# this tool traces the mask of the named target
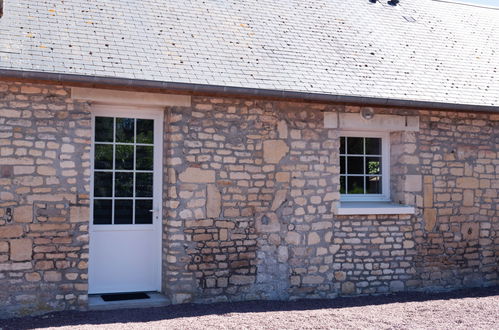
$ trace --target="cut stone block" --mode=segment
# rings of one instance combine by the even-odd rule
[[[207,187],[207,200],[206,207],[207,217],[212,218],[216,218],[220,216],[221,210],[221,194],[216,185],[210,183]]]
[[[180,181],[188,183],[214,183],[215,181],[215,171],[211,170],[205,170],[198,168],[192,167],[188,167],[184,172],[180,173],[179,178]]]

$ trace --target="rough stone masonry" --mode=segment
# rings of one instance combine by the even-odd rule
[[[420,116],[420,132],[391,132],[391,188],[393,201],[416,207],[415,215],[375,215],[337,216],[334,212],[339,202],[339,130],[324,128],[324,112],[359,112],[361,107],[351,106],[227,98],[193,97],[191,107],[172,107],[165,110],[163,222],[163,291],[174,303],[274,299],[318,298],[418,290],[437,290],[498,284],[499,244],[499,115],[495,114],[376,108],[375,113]],[[91,126],[91,106],[70,99],[69,88],[15,83],[1,83],[0,91],[0,315],[35,313],[60,309],[85,309],[87,302],[87,278]]]

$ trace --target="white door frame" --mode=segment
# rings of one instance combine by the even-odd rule
[[[90,157],[91,161],[90,200],[89,240],[92,241],[92,231],[115,231],[139,229],[144,228],[149,225],[116,225],[103,227],[99,225],[94,226],[93,222],[94,180],[95,119],[95,117],[101,116],[108,117],[126,117],[142,119],[154,119],[154,153],[153,192],[153,223],[157,248],[155,249],[156,269],[155,275],[156,291],[161,291],[162,285],[162,224],[163,220],[162,216],[163,170],[163,143],[164,107],[138,106],[130,106],[99,104],[91,104],[92,121],[91,126],[92,126],[91,147]],[[92,263],[92,251],[90,242],[89,247],[89,266],[88,273],[90,277]],[[90,280],[88,294],[106,293],[104,292],[98,292],[90,286]]]

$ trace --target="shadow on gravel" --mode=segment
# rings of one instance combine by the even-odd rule
[[[485,297],[499,295],[499,286],[493,287],[468,289],[439,293],[429,293],[415,292],[376,296],[348,297],[342,297],[334,299],[299,300],[290,302],[276,301],[258,301],[204,304],[184,304],[157,308],[139,309],[127,309],[108,311],[91,311],[81,312],[75,311],[55,312],[41,316],[9,319],[0,320],[0,330],[13,329],[23,329],[87,325],[102,325],[116,323],[123,323],[146,322],[211,315],[222,315],[232,313],[252,313],[280,311],[300,311],[316,309],[334,309],[372,305],[378,305],[409,302],[420,302],[434,300],[442,300]]]

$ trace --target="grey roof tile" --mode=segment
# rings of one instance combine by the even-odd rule
[[[320,93],[499,106],[499,10],[481,8],[428,0],[402,0],[400,6],[392,7],[383,2],[372,4],[367,0],[276,0],[214,1],[192,0],[103,0],[92,2],[81,0],[6,1],[3,17],[0,21],[0,68],[155,80]]]

